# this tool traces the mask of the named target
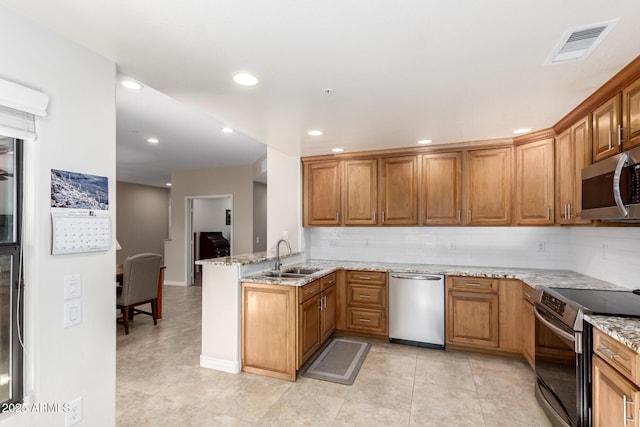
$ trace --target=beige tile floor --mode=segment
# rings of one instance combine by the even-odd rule
[[[432,350],[386,343],[374,343],[354,384],[345,386],[302,377],[295,383],[245,373],[233,375],[199,367],[201,307],[201,288],[165,286],[164,318],[155,328],[150,317],[137,316],[127,337],[119,325],[117,336],[117,426],[441,426],[551,426],[533,395],[534,374],[525,362],[460,352]]]

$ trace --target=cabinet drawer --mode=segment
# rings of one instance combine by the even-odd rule
[[[348,329],[375,333],[386,334],[387,330],[386,311],[381,310],[358,308],[349,307],[347,310]]]
[[[463,277],[451,277],[448,281],[448,289],[461,290],[471,292],[498,292],[498,280],[489,278]]]
[[[354,283],[375,284],[385,284],[387,279],[387,272],[358,271],[347,271],[346,276],[346,281]]]
[[[610,337],[594,327],[593,332],[593,348],[595,353],[631,381],[638,385],[640,382],[639,374],[640,360],[640,355],[625,345]]]
[[[522,291],[523,299],[532,304],[534,304],[534,294],[535,292],[533,288],[526,284],[523,284],[522,288],[523,292]]]
[[[382,308],[386,307],[386,285],[369,285],[348,283],[347,288],[347,305],[360,305],[373,306]]]
[[[336,274],[335,272],[325,276],[320,279],[321,285],[321,290],[323,291],[336,284]]]
[[[317,280],[298,288],[298,296],[299,304],[314,296],[320,293],[321,287],[320,282],[321,281]]]

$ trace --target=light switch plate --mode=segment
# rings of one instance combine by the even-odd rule
[[[73,301],[67,302],[64,305],[64,328],[76,325],[81,323],[82,317],[82,306],[80,300]]]
[[[78,274],[64,275],[64,299],[66,300],[74,298],[79,298],[82,294],[82,283],[81,274],[77,273]]]

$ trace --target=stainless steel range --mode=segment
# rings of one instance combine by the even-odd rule
[[[534,306],[536,322],[535,368],[537,377],[536,396],[554,426],[586,427],[591,426],[591,378],[592,332],[591,325],[584,321],[584,314],[599,314],[640,317],[640,296],[628,291],[537,287],[535,294],[535,302]]]

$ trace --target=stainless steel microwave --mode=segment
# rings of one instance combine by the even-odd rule
[[[582,218],[615,222],[640,222],[640,147],[638,147],[595,163],[582,169]]]

